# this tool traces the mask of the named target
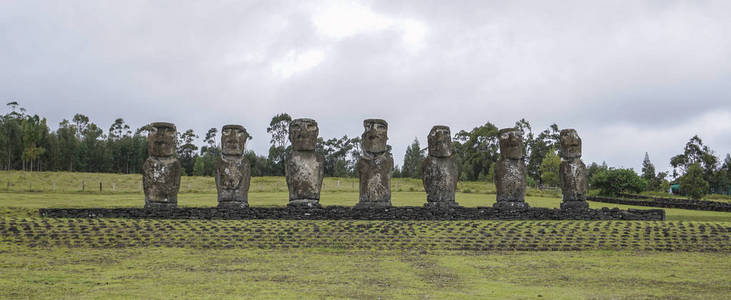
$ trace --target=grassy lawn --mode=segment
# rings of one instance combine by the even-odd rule
[[[145,201],[141,192],[136,190],[140,175],[0,172],[0,190],[11,181],[10,191],[0,192],[0,298],[295,298],[422,298],[573,299],[662,298],[728,299],[731,289],[731,213],[672,209],[666,209],[668,220],[661,222],[622,221],[405,221],[181,220],[71,219],[39,218],[36,209],[44,207],[142,207]],[[287,201],[286,186],[282,177],[253,178],[249,197],[251,206],[284,206]],[[179,206],[216,206],[216,197],[212,178],[184,177]],[[353,179],[327,178],[321,204],[351,206],[358,202],[357,183],[353,191]],[[463,185],[456,199],[463,207],[490,206],[495,202],[494,185],[472,181]],[[426,199],[419,179],[394,179],[393,205],[401,206],[422,206]],[[534,191],[526,199],[531,206],[558,208],[561,202],[555,193]],[[75,186],[79,181],[96,182],[96,191],[65,189],[61,186]],[[591,207],[646,208],[590,202]],[[56,181],[56,192],[45,183],[49,181]],[[103,180],[104,191],[98,192],[98,180]],[[113,182],[115,191],[105,189]]]
[[[553,299],[679,298],[726,299],[731,288],[728,272],[731,264],[727,254],[695,253],[669,253],[605,251],[555,252],[473,252],[453,251],[433,252],[389,251],[364,251],[321,249],[290,250],[147,248],[102,249],[74,248],[32,248],[2,245],[0,249],[0,298],[153,298],[158,299],[181,298],[361,298],[365,299],[388,298],[482,299],[487,298],[512,299],[538,298]]]
[[[6,193],[0,192],[0,215],[4,212],[15,214],[36,215],[36,209],[49,207],[60,208],[111,207],[144,207],[144,196],[140,193],[100,194],[92,193],[74,193],[14,192]],[[668,221],[708,221],[731,222],[731,213],[677,209],[665,209]],[[288,194],[284,192],[254,192],[249,192],[249,203],[253,206],[283,206],[287,204]],[[212,207],[217,205],[216,193],[186,193],[179,193],[179,207]],[[326,206],[330,205],[353,206],[358,202],[358,192],[323,192],[321,196],[321,204]],[[492,206],[495,202],[495,194],[456,193],[456,201],[465,207]],[[422,206],[426,201],[426,194],[422,192],[394,192],[392,196],[393,206]],[[560,208],[561,199],[554,197],[545,197],[527,196],[526,200],[532,207],[539,207]],[[589,202],[591,208],[616,207],[623,209],[631,208],[642,209],[654,209],[649,207],[622,205],[596,202]],[[7,211],[12,208],[12,212]]]

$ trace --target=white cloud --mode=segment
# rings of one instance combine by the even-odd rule
[[[56,5],[40,1],[0,2],[0,45],[0,66],[13,72],[0,72],[0,98],[18,101],[31,112],[46,116],[52,125],[79,112],[89,115],[103,128],[121,116],[135,128],[154,120],[170,120],[182,129],[193,128],[199,133],[226,123],[243,123],[255,138],[246,146],[260,154],[267,153],[269,139],[265,128],[274,114],[282,112],[318,119],[323,138],[361,135],[363,118],[378,117],[388,119],[395,159],[400,165],[407,145],[417,136],[423,143],[430,127],[440,122],[451,126],[454,133],[490,122],[504,128],[525,117],[538,132],[552,123],[577,129],[584,139],[586,161],[606,161],[611,165],[638,168],[646,150],[659,170],[676,154],[693,134],[699,134],[721,157],[731,150],[729,132],[731,108],[731,36],[731,2],[627,1],[619,6],[615,1],[511,2],[463,1],[448,4],[425,1],[304,1],[225,2],[169,1],[119,3],[88,0],[79,5]]]
[[[292,50],[287,53],[284,57],[272,63],[271,68],[273,72],[281,77],[281,78],[286,79],[296,74],[318,66],[325,58],[325,52],[322,50],[313,49],[300,52],[301,51]]]
[[[397,30],[401,35],[402,41],[408,50],[417,50],[423,47],[428,30],[427,25],[420,21],[406,18],[392,17],[374,12],[373,10],[359,3],[351,1],[328,1],[322,6],[314,9],[312,21],[319,34],[327,38],[338,39],[342,39],[362,34],[376,33],[380,31],[389,30]]]

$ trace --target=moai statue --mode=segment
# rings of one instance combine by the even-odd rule
[[[244,149],[246,141],[249,136],[244,127],[240,125],[224,125],[221,131],[221,138],[222,152],[221,157],[217,160],[215,178],[218,196],[218,208],[243,208],[248,207],[248,192],[250,184],[250,166],[248,161],[244,157]]]
[[[424,187],[427,194],[427,202],[424,207],[433,208],[439,208],[460,207],[455,200],[455,194],[458,178],[458,171],[456,162],[452,156],[452,145],[450,127],[438,125],[432,128],[428,136],[428,156],[424,161],[422,166],[423,180]]]
[[[582,142],[575,129],[565,129],[560,131],[560,155],[562,159],[559,170],[563,199],[561,206],[562,209],[587,209],[589,206],[586,200],[587,184],[586,165],[581,161]]]
[[[388,125],[386,121],[381,119],[366,119],[364,123],[365,130],[361,137],[362,139],[362,153],[358,163],[359,177],[359,203],[354,207],[358,208],[391,207],[391,191],[390,186],[392,171],[394,165],[392,155],[386,151],[387,149],[386,143],[388,139],[387,135]]]
[[[177,205],[177,196],[180,185],[180,178],[182,170],[180,162],[174,156],[176,149],[176,128],[174,124],[162,122],[150,123],[150,131],[148,135],[148,150],[149,156],[144,163],[142,168],[143,174],[143,182],[145,197],[145,208],[175,208]]]
[[[523,144],[521,132],[515,128],[507,128],[499,130],[498,134],[500,150],[500,158],[495,165],[495,183],[497,191],[497,201],[494,205],[495,208],[506,209],[520,209],[529,207],[524,198],[526,187],[526,168],[524,162]]]
[[[289,123],[289,139],[292,145],[292,150],[286,160],[285,166],[286,180],[289,192],[289,206],[302,207],[319,207],[320,192],[324,175],[324,156],[315,152],[319,129],[316,121],[312,119],[302,118],[293,120]]]

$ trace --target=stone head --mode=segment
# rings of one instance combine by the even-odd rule
[[[515,128],[505,128],[498,131],[498,135],[500,148],[500,153],[502,157],[509,159],[523,159],[523,146],[522,135],[521,131]]]
[[[362,141],[362,146],[364,151],[375,154],[385,152],[387,148],[386,145],[388,138],[387,134],[388,126],[387,121],[380,119],[367,119],[363,122],[365,130],[361,137]]]
[[[310,151],[315,150],[318,136],[319,134],[319,128],[317,123],[315,120],[306,118],[300,118],[290,121],[289,126],[289,137],[293,150],[302,151]]]
[[[176,150],[176,127],[173,123],[159,122],[150,123],[150,130],[148,136],[148,152],[150,156],[159,157],[169,157],[174,155]]]
[[[560,131],[560,156],[566,159],[577,158],[581,157],[582,153],[582,141],[575,129],[564,129]]]
[[[221,138],[222,152],[224,155],[239,156],[244,155],[244,149],[246,141],[249,136],[247,132],[243,126],[239,125],[226,125],[222,127],[221,134]]]
[[[447,126],[439,125],[435,125],[431,130],[428,136],[428,150],[430,156],[439,157],[450,157],[452,154],[452,144],[450,128]]]

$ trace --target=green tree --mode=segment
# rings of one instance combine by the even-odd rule
[[[210,128],[206,133],[204,140],[206,145],[201,147],[200,156],[195,159],[193,174],[199,176],[215,176],[215,164],[221,154],[221,149],[217,142],[216,137],[218,132],[218,128]]]
[[[545,186],[557,187],[560,184],[559,171],[561,160],[556,152],[555,148],[551,147],[546,154],[541,163],[540,168],[541,183]]]
[[[490,169],[498,159],[498,151],[499,147],[497,134],[499,129],[493,124],[489,122],[485,124],[468,131],[462,130],[455,135],[453,142],[455,149],[455,156],[457,161],[460,174],[460,179],[467,180],[477,180],[486,176],[490,171]],[[402,167],[402,173],[404,172]]]
[[[199,156],[195,158],[195,160],[193,168],[193,175],[196,176],[205,176],[209,175],[205,173],[205,166],[203,157]]]
[[[111,161],[111,157],[104,139],[106,138],[103,133],[102,129],[92,122],[84,126],[83,138],[80,147],[80,155],[82,158],[82,171],[93,172],[110,172],[112,164]]]
[[[399,165],[395,165],[392,172],[392,177],[395,178],[402,178],[401,169]]]
[[[589,184],[590,188],[593,188],[591,184],[592,183],[594,178],[600,171],[609,169],[605,161],[604,163],[603,161],[602,165],[597,164],[596,162],[592,162],[587,169],[587,181]]]
[[[81,139],[84,135],[87,129],[86,127],[89,125],[90,118],[82,114],[78,114],[75,114],[72,120],[75,124],[74,128],[76,128],[76,134],[77,138]]]
[[[289,152],[288,141],[288,134],[289,124],[292,119],[287,113],[282,113],[274,116],[271,121],[267,131],[271,136],[268,159],[270,166],[268,169],[273,173],[267,175],[284,176],[284,162]]]
[[[600,195],[615,196],[621,193],[629,192],[638,193],[644,190],[647,184],[646,181],[639,176],[631,169],[621,169],[609,168],[604,170],[600,170],[593,178],[591,183],[592,187],[600,189]]]
[[[718,181],[719,183],[717,188],[715,192],[723,194],[731,195],[731,154],[726,154],[723,164],[719,171]]]
[[[26,162],[30,163],[27,170],[34,171],[34,164],[40,155],[44,154],[46,150],[45,148],[39,146],[43,134],[47,133],[46,118],[42,119],[37,115],[32,116],[28,116],[20,122],[23,133],[22,137],[23,147],[22,157],[23,159],[23,169],[26,170]]]
[[[179,134],[178,138],[177,147],[177,155],[185,174],[189,176],[193,174],[193,169],[195,161],[197,156],[196,152],[198,148],[194,143],[195,139],[198,137],[191,128],[184,132]]]
[[[712,178],[718,163],[718,159],[710,148],[702,142],[701,138],[695,135],[685,145],[683,153],[672,157],[670,162],[673,169],[673,177],[677,178],[679,176],[685,173],[691,165],[698,163],[702,167],[704,180],[708,182],[713,182]]]
[[[703,179],[703,170],[699,163],[692,163],[687,169],[685,174],[679,178],[679,184],[680,192],[688,196],[692,199],[701,199],[707,192],[709,188],[708,182]]]
[[[78,166],[79,155],[79,140],[76,136],[76,128],[72,123],[65,119],[60,123],[56,133],[58,138],[59,148],[59,154],[61,162],[60,170],[75,171],[74,166]]]
[[[554,123],[535,137],[524,141],[526,145],[526,151],[527,163],[526,167],[527,175],[542,184],[546,184],[542,182],[540,166],[551,148],[557,149],[560,137],[560,131],[558,126]]]
[[[134,148],[134,143],[130,127],[126,124],[122,118],[117,118],[109,129],[107,139],[107,146],[112,158],[112,169],[114,172],[125,173],[130,173],[130,168],[133,168],[134,163],[132,160],[134,156],[135,149]]]
[[[648,183],[646,190],[651,191],[658,191],[662,189],[663,182],[667,174],[663,172],[655,173],[655,168],[649,158],[649,154],[646,152],[643,160],[642,169],[642,173],[641,177]]]
[[[403,177],[417,178],[421,178],[422,174],[422,165],[425,158],[423,152],[420,148],[419,140],[415,138],[411,145],[408,147],[404,156],[404,162],[401,171]]]
[[[531,147],[530,147],[534,139],[534,135],[532,131],[532,128],[529,122],[523,118],[515,123],[515,128],[519,130],[522,134],[524,145],[525,164],[528,164],[531,151],[532,151]]]
[[[4,157],[3,162],[6,162],[5,169],[18,169],[23,167],[22,161],[22,154],[24,150],[22,122],[26,117],[25,113],[25,109],[19,106],[18,102],[15,101],[7,103],[7,106],[10,110],[10,112],[2,116],[2,122],[3,128],[1,138],[5,142],[1,144],[4,148],[2,152]]]
[[[346,135],[340,138],[332,138],[325,141],[321,138],[318,139],[316,151],[324,156],[324,172],[325,176],[345,177],[350,176],[354,176],[354,167],[357,160],[353,160],[351,154],[357,147],[360,139],[350,138]]]

